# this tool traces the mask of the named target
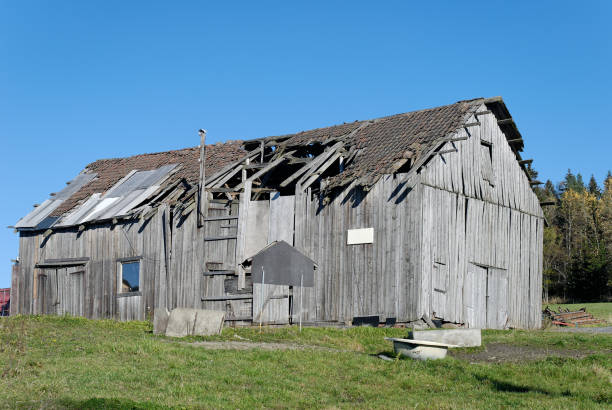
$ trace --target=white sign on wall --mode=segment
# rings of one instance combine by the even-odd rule
[[[374,237],[374,228],[363,228],[361,229],[349,229],[347,232],[347,245],[362,244],[369,244],[373,243]]]

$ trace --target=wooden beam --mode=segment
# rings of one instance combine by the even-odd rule
[[[253,299],[252,295],[247,294],[245,295],[232,295],[213,297],[202,297],[201,300],[204,301],[216,301],[237,300],[246,300]]]
[[[307,188],[321,176],[340,156],[344,154],[344,153],[337,150],[334,155],[333,155],[319,167],[314,167],[316,168],[310,171],[300,179],[303,190]],[[304,181],[305,177],[307,179]]]
[[[234,171],[237,166],[237,173],[242,169],[242,164],[247,161],[253,158],[259,154],[259,149],[256,149],[247,153],[246,155],[235,161],[225,166],[210,177],[208,179],[208,184],[220,186],[225,182],[216,182],[220,178],[226,178],[226,173]]]
[[[448,149],[446,150],[442,150],[436,153],[439,155],[440,155],[451,153],[455,153],[459,151],[456,149]]]
[[[395,173],[404,165],[410,161],[410,158],[402,158],[397,161],[389,168],[389,172],[391,173]]]
[[[37,268],[67,266],[79,266],[84,265],[90,261],[90,257],[85,257],[83,258],[75,258],[53,259],[47,259],[42,262],[36,264],[35,267]]]
[[[235,275],[235,271],[233,270],[220,270],[218,271],[207,271],[203,272],[203,275],[206,276],[225,275]]]
[[[259,193],[263,193],[274,192],[278,191],[277,189],[273,188],[252,188],[252,192]]]
[[[474,115],[476,116],[490,114],[493,112],[489,110],[483,110],[485,111],[480,111],[475,113]]]
[[[533,181],[528,182],[531,183],[529,184],[533,186],[536,185],[542,185],[543,183],[543,182],[535,180]]]
[[[264,161],[265,144],[263,140],[261,140],[260,143],[260,163],[263,163]]]
[[[270,163],[253,163],[248,165],[244,165],[242,166],[246,169],[260,169],[265,167]]]
[[[269,163],[263,168],[254,174],[245,181],[241,182],[240,184],[235,187],[235,189],[239,189],[243,187],[246,181],[247,182],[251,182],[255,179],[270,171],[270,170],[279,165],[283,162],[287,160],[287,158],[283,155],[282,155],[270,163]]]
[[[241,264],[246,257],[245,253],[246,247],[246,228],[248,216],[249,202],[250,202],[252,183],[244,178],[246,172],[244,169],[243,174],[244,191],[240,195],[237,231],[237,240],[235,249],[236,263],[236,270],[238,273],[238,289],[243,289],[245,286],[245,271]]]
[[[522,138],[519,138],[515,139],[508,140],[506,141],[510,144],[516,144],[523,143],[523,139]]]
[[[314,159],[311,157],[301,157],[289,156],[289,164],[302,164],[311,162]]]
[[[208,217],[203,220],[206,221],[213,221],[230,220],[234,220],[238,219],[238,216],[234,215],[229,215],[227,216],[222,216]]]
[[[478,122],[473,122],[464,124],[463,127],[466,128],[474,126],[480,126],[481,124],[481,123],[477,121]]]
[[[205,170],[206,148],[206,130],[201,129],[199,130],[200,140],[200,147],[199,170],[199,179],[197,201],[198,199],[197,226],[199,228],[203,226],[203,219],[206,215],[207,211],[206,199],[205,186]]]
[[[204,241],[217,241],[222,240],[237,239],[237,236],[233,235],[235,236],[218,236],[204,237]]]
[[[513,123],[513,119],[512,118],[508,118],[506,119],[502,119],[497,121],[497,124],[500,125],[504,125]]]
[[[291,175],[282,182],[281,181],[280,187],[283,188],[289,185],[293,181],[313,168],[324,162],[330,156],[334,154],[334,152],[341,148],[343,146],[343,142],[338,142],[315,158],[310,162],[306,164]]]
[[[238,164],[236,167],[221,178],[215,181],[212,185],[214,187],[219,187],[223,185],[244,168]]]
[[[464,137],[451,137],[443,139],[442,141],[449,142],[456,142],[460,141],[467,140],[470,138],[466,136],[462,136]]]
[[[542,201],[541,203],[540,201],[540,206],[549,206],[556,205],[556,201]]]
[[[239,193],[240,191],[234,188],[220,187],[213,187],[211,188],[206,188],[207,193],[208,192],[217,193]]]
[[[533,162],[533,159],[526,159],[522,160],[519,160],[519,164],[522,165],[529,163],[529,164]]]

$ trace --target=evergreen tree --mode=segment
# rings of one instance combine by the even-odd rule
[[[549,198],[554,192],[557,198],[557,205],[544,208],[544,213],[549,224],[544,230],[544,290],[546,296],[559,296],[577,301],[598,300],[604,299],[612,294],[612,173],[608,172],[603,188],[599,187],[594,177],[591,177],[587,188],[580,174],[575,175],[569,169],[563,181],[559,185],[559,191],[555,192],[554,185],[548,180],[543,190]]]
[[[560,194],[563,194],[566,190],[571,189],[576,185],[576,178],[574,174],[572,172],[569,168],[564,179],[558,186],[558,190]]]
[[[576,177],[576,183],[574,187],[571,188],[578,192],[584,192],[586,188],[585,184],[584,184],[582,175],[579,172]]]
[[[601,197],[601,191],[593,174],[590,179],[588,187],[588,191],[598,199]]]
[[[552,199],[556,199],[558,198],[558,194],[552,181],[550,179],[548,180],[547,180],[545,184],[544,189],[547,199],[552,200]]]

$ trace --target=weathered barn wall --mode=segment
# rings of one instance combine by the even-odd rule
[[[457,136],[469,139],[445,144],[442,151],[455,147],[458,151],[435,156],[426,166],[420,175],[423,188],[423,238],[422,271],[424,280],[420,297],[420,314],[434,314],[449,321],[467,323],[472,327],[504,328],[508,326],[534,328],[540,327],[542,262],[543,215],[537,198],[531,188],[493,114],[489,113],[472,118],[468,122],[480,122],[480,126],[472,126],[459,132]],[[481,150],[483,140],[492,146],[492,184],[484,178],[487,172]],[[484,104],[479,111],[486,111]]]
[[[310,192],[296,196],[295,246],[318,264],[318,268],[315,272],[315,288],[304,288],[304,321],[350,321],[356,316],[373,315],[405,321],[419,319],[417,308],[420,263],[419,259],[421,230],[420,219],[421,210],[419,188],[411,189],[407,187],[405,173],[392,176],[385,176],[367,193],[358,188],[345,191],[326,206],[320,207],[320,198],[309,199]],[[346,245],[347,229],[374,227],[374,244]]]
[[[144,319],[157,306],[178,307],[200,307],[200,290],[201,264],[195,262],[203,259],[203,240],[195,231],[194,215],[170,221],[170,214],[162,210],[148,220],[126,223],[92,225],[80,232],[76,229],[56,231],[45,239],[41,233],[20,232],[20,266],[18,278],[18,305],[14,313],[41,313],[45,310],[39,305],[43,298],[39,284],[40,276],[58,268],[37,268],[36,264],[74,258],[90,258],[83,266],[84,279],[83,315],[92,318]],[[140,258],[140,295],[117,297],[118,263],[125,258]],[[172,243],[166,246],[165,239],[172,237]]]

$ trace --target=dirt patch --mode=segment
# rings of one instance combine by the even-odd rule
[[[498,343],[492,343],[485,346],[483,350],[473,352],[450,349],[449,354],[453,357],[471,362],[486,362],[490,363],[519,362],[539,360],[549,357],[559,357],[582,358],[594,353],[596,353],[591,351],[572,349],[552,349],[543,347],[531,346],[519,346],[510,344]]]
[[[560,332],[584,333],[612,333],[612,326],[606,326],[604,327],[586,327],[582,328],[578,327],[579,328],[569,327],[556,327],[548,330]]]
[[[338,352],[343,350],[336,349],[325,347],[309,345],[303,345],[286,343],[264,342],[236,341],[204,341],[200,342],[183,342],[183,344],[213,350],[249,350],[253,349],[272,350],[300,350],[311,349]]]
[[[213,350],[247,350],[252,349],[275,350],[293,350],[307,348],[307,346],[303,346],[280,343],[249,342],[235,341],[206,341],[204,342],[196,342],[186,343],[186,344]]]

